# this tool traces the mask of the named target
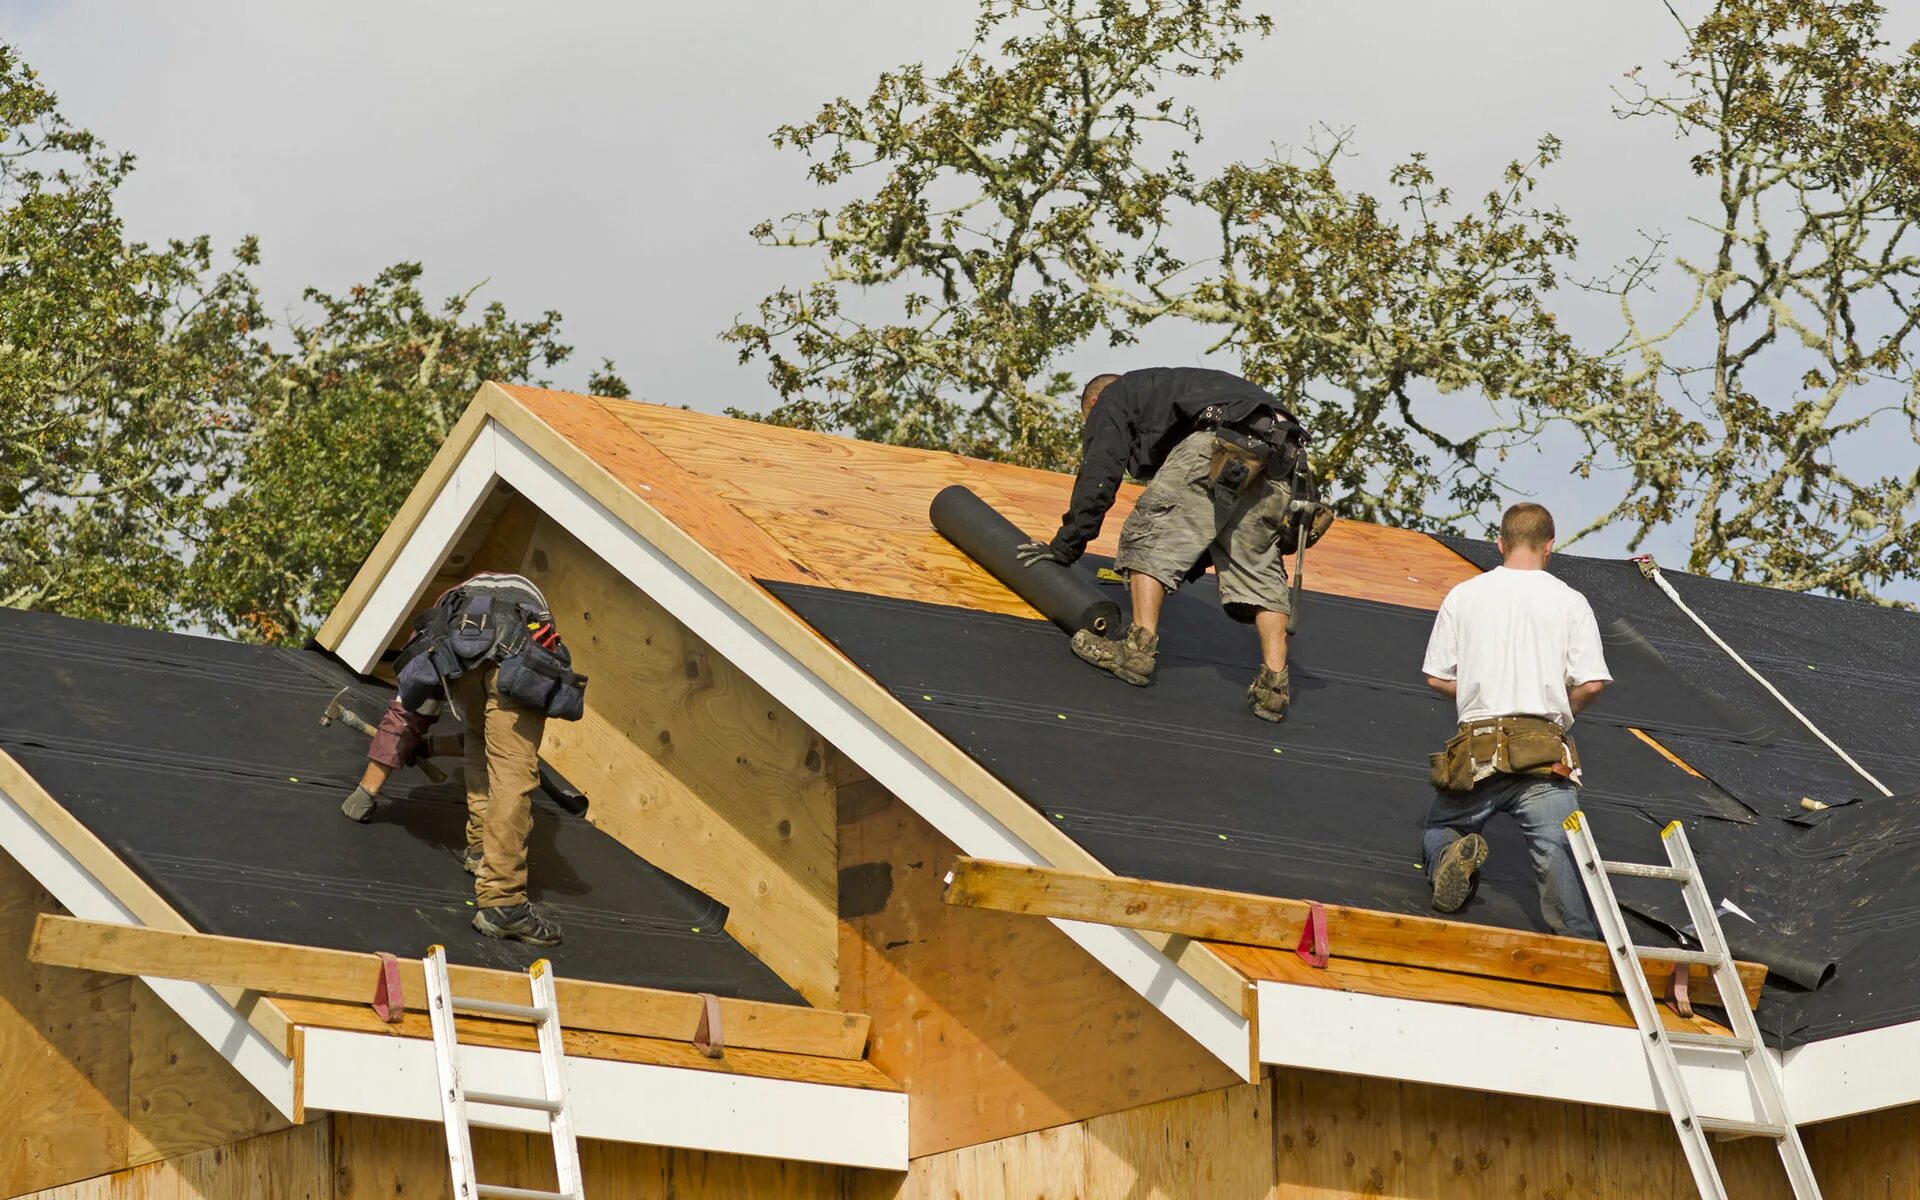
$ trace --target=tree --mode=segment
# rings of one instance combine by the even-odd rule
[[[1096,285],[1134,271],[1168,272],[1179,265],[1161,240],[1174,200],[1194,182],[1182,146],[1199,140],[1198,118],[1160,90],[1170,77],[1218,76],[1241,57],[1241,38],[1268,30],[1268,19],[1243,17],[1237,0],[983,0],[974,44],[951,69],[934,76],[917,64],[884,74],[864,103],[835,98],[810,121],[780,127],[773,142],[809,155],[816,185],[868,183],[867,193],[834,211],[819,209],[755,228],[762,244],[819,251],[825,258],[824,278],[765,298],[754,321],[742,320],[726,332],[744,362],[764,357],[781,402],[769,419],[806,428],[844,430],[866,439],[951,449],[1053,468],[1070,465],[1077,450],[1077,412],[1063,402],[1076,385],[1057,365],[1062,354],[1107,327],[1112,306]],[[1149,131],[1158,131],[1173,148],[1149,162]]]
[[[341,297],[310,289],[304,296],[316,313],[290,323],[291,349],[274,353],[258,374],[260,385],[246,407],[246,451],[227,493],[206,512],[206,539],[192,569],[200,615],[214,631],[249,640],[285,641],[305,638],[341,593],[478,388],[489,379],[520,383],[568,358],[571,348],[558,341],[559,313],[549,311],[535,321],[514,321],[498,301],[474,311],[474,288],[434,309],[419,290],[420,265],[402,262]],[[610,362],[603,362],[590,384],[600,394],[628,394]]]
[[[239,455],[236,433],[252,381],[263,318],[246,270],[256,259],[252,241],[241,244],[234,269],[216,273],[206,237],[154,246],[127,241],[113,199],[134,165],[61,117],[55,97],[10,47],[0,46],[0,606],[46,608],[81,616],[157,625],[183,620],[183,581],[204,496],[221,487]]]
[[[1557,422],[1602,447],[1620,410],[1621,374],[1563,334],[1545,301],[1576,245],[1564,216],[1530,203],[1538,175],[1559,153],[1551,137],[1510,169],[1477,209],[1452,217],[1450,197],[1418,154],[1394,171],[1395,204],[1344,188],[1336,174],[1344,138],[1311,153],[1305,162],[1266,158],[1198,178],[1185,153],[1201,136],[1198,116],[1165,90],[1184,79],[1219,76],[1242,58],[1241,40],[1269,29],[1232,0],[984,0],[973,46],[937,78],[915,65],[884,75],[867,101],[831,100],[811,122],[781,127],[774,142],[808,153],[818,185],[866,185],[860,198],[755,229],[763,244],[814,250],[825,259],[822,279],[778,291],[724,335],[740,345],[742,362],[763,357],[780,400],[769,420],[1055,468],[1071,468],[1077,453],[1075,385],[1056,365],[1066,352],[1097,339],[1126,346],[1157,321],[1198,323],[1220,331],[1215,346],[1309,420],[1323,491],[1343,513],[1417,527],[1454,528],[1496,500],[1493,471],[1504,452]],[[1213,242],[1214,255],[1190,261],[1174,248]]]
[[[1626,522],[1636,544],[1662,525],[1678,523],[1688,532],[1690,570],[1871,600],[1887,582],[1915,576],[1920,542],[1913,511],[1920,488],[1920,383],[1913,372],[1920,285],[1920,44],[1892,54],[1881,35],[1882,8],[1868,0],[1722,0],[1686,33],[1686,50],[1672,65],[1677,87],[1660,88],[1637,77],[1620,110],[1625,117],[1667,119],[1695,148],[1692,171],[1714,190],[1710,209],[1696,221],[1707,232],[1705,256],[1672,254],[1664,238],[1613,282],[1628,326],[1623,348],[1636,357],[1637,431],[1620,443],[1628,482],[1623,499],[1595,523]],[[1669,255],[1691,286],[1681,313],[1660,321],[1643,315],[1656,274]]]

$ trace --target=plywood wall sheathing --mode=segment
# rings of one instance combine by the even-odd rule
[[[284,1127],[286,1123],[219,1054],[180,1020],[145,984],[129,977],[38,965],[29,960],[28,947],[37,916],[61,909],[17,862],[0,853],[0,1196],[11,1196],[180,1155]]]
[[[336,1194],[332,1136],[328,1120],[313,1123],[202,1150],[91,1179],[36,1192],[19,1200],[333,1200]],[[428,1191],[418,1195],[433,1197],[442,1192]]]
[[[917,1156],[984,1142],[1225,1085],[1233,1074],[1049,922],[988,911],[952,908],[941,900],[942,878],[958,852],[920,817],[877,783],[848,784],[840,793],[841,1003],[874,1018],[870,1061],[907,1088],[911,1107],[910,1152]]]
[[[847,1168],[589,1140],[580,1143],[584,1192],[595,1200],[845,1200],[854,1193],[852,1180],[867,1173]],[[444,1133],[433,1123],[341,1116],[333,1118],[339,1187],[332,1200],[386,1200],[446,1196],[448,1171]],[[493,1184],[534,1189],[554,1189],[551,1144],[545,1137],[478,1129],[474,1131],[475,1160],[480,1177]]]
[[[586,716],[579,722],[549,722],[542,755],[591,798],[590,820],[650,862],[730,907],[727,931],[817,1007],[838,1008],[835,919],[834,785],[827,771],[828,746],[792,713],[569,534],[543,518],[532,538],[524,571],[546,594],[580,671],[589,676]]]

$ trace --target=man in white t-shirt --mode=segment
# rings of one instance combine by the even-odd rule
[[[1580,593],[1545,571],[1556,536],[1551,515],[1543,506],[1522,502],[1504,513],[1498,541],[1504,565],[1453,587],[1437,613],[1423,668],[1429,687],[1455,700],[1460,730],[1435,765],[1436,794],[1425,823],[1423,851],[1436,910],[1455,912],[1470,899],[1489,851],[1481,830],[1496,813],[1509,813],[1518,821],[1537,875],[1543,916],[1557,934],[1598,937],[1562,822],[1577,808],[1579,758],[1567,735],[1576,714],[1592,703],[1610,680],[1593,611]]]

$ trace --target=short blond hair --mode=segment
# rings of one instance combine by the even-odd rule
[[[1121,378],[1120,374],[1106,373],[1094,377],[1084,385],[1081,395],[1081,407],[1083,416],[1087,414],[1106,388]]]
[[[1548,509],[1538,503],[1522,502],[1509,507],[1503,515],[1500,526],[1500,538],[1507,549],[1541,549],[1556,537],[1553,517]]]

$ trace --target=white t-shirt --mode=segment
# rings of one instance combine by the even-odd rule
[[[1457,682],[1456,703],[1460,722],[1515,715],[1543,716],[1570,730],[1574,720],[1568,696],[1569,686],[1611,678],[1603,656],[1597,624],[1589,603],[1579,592],[1543,570],[1518,570],[1502,566],[1454,586],[1445,598],[1437,614],[1424,661],[1425,675]]]

